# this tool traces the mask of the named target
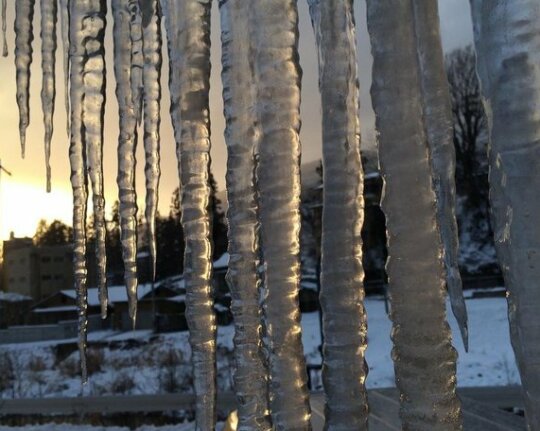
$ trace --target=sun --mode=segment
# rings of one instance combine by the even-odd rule
[[[0,181],[0,238],[4,240],[9,238],[11,231],[18,237],[26,236],[33,237],[39,220],[44,219],[51,221],[57,219],[71,226],[72,203],[71,190],[61,188],[53,188],[52,193],[46,193],[43,183],[35,184],[17,181],[3,174]]]

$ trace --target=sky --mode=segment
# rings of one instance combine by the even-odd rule
[[[52,145],[52,193],[45,193],[45,174],[43,140],[44,133],[40,98],[41,82],[39,23],[40,18],[38,2],[34,19],[34,52],[30,92],[31,122],[27,132],[27,147],[25,160],[21,159],[18,129],[18,110],[15,97],[14,35],[13,28],[15,2],[8,2],[8,33],[9,57],[0,59],[0,159],[3,166],[11,171],[13,175],[0,174],[0,239],[7,239],[12,231],[18,236],[33,236],[39,219],[59,219],[71,225],[72,198],[69,177],[68,139],[65,128],[66,120],[64,100],[61,45],[60,37],[57,55],[57,94],[54,120],[55,130]],[[315,41],[305,0],[300,0],[298,4],[300,33],[299,48],[301,66],[303,71],[302,94],[302,124],[301,135],[303,164],[321,158],[321,111],[318,87],[317,61]],[[220,191],[224,189],[226,150],[223,134],[224,125],[220,78],[221,66],[219,11],[215,0],[212,15],[212,70],[210,100],[212,136],[212,169]],[[108,209],[117,198],[116,178],[117,162],[116,151],[118,132],[118,108],[114,92],[115,86],[112,53],[112,18],[109,11],[107,34],[107,98],[105,122],[104,166],[105,195]],[[366,24],[365,0],[355,0],[360,88],[360,111],[363,146],[368,149],[375,149],[374,116],[369,95],[372,58]],[[161,139],[161,180],[159,208],[162,214],[167,214],[172,193],[178,185],[178,177],[174,139],[169,115],[168,80],[167,66],[163,68],[162,80],[163,87]],[[472,42],[472,27],[468,0],[439,0],[442,40],[446,52]],[[137,184],[140,209],[144,198],[144,149],[139,145],[138,151]]]

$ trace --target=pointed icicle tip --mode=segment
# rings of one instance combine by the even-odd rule
[[[25,159],[26,140],[25,132],[21,132],[20,135],[21,153],[21,158],[24,159]]]

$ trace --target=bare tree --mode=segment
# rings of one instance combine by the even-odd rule
[[[474,248],[488,250],[488,255],[495,256],[489,213],[489,192],[487,151],[488,135],[487,120],[481,98],[480,86],[476,71],[476,58],[474,49],[470,46],[453,51],[446,56],[446,67],[450,89],[454,122],[454,141],[456,153],[456,187],[458,199],[458,222],[460,229],[460,239],[463,243],[464,233],[466,233],[466,241],[472,241]]]
[[[470,205],[477,206],[482,196],[476,194],[484,192],[483,187],[488,185],[478,178],[487,174],[487,122],[481,99],[479,82],[476,72],[476,62],[475,53],[472,47],[468,46],[451,52],[446,58],[446,66],[452,102],[452,108],[454,120],[454,139],[457,163],[456,179],[463,194],[468,195]]]

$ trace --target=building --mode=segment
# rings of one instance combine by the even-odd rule
[[[15,238],[12,233],[10,240],[3,242],[3,285],[6,292],[15,293],[33,298],[35,300],[40,300],[64,289],[70,289],[73,285],[72,258],[72,245],[35,246],[31,238]]]

